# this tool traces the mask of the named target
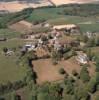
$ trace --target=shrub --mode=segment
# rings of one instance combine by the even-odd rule
[[[90,79],[89,73],[88,72],[86,66],[83,66],[80,73],[80,79],[84,82],[88,82]]]
[[[92,93],[94,93],[96,90],[96,82],[94,80],[90,80],[92,81],[89,81],[88,86],[88,91]]]
[[[78,74],[76,70],[73,70],[72,73],[74,76],[77,76]]]
[[[60,68],[59,71],[60,74],[65,74],[65,70],[62,68]]]

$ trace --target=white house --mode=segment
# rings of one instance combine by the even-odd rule
[[[10,56],[14,54],[14,51],[10,50],[9,49],[6,53],[6,55],[9,55]]]
[[[92,38],[92,37],[96,36],[96,33],[90,32],[86,32],[86,36],[87,34],[88,38]]]
[[[29,52],[30,51],[31,51],[35,49],[35,45],[31,44],[26,44],[25,46]]]
[[[86,64],[88,63],[88,56],[87,55],[83,53],[79,53],[76,58],[76,60],[79,62],[77,63]]]

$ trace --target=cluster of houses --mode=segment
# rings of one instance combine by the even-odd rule
[[[32,40],[32,42],[28,42],[22,47],[21,51],[34,51],[41,50],[41,48],[44,52],[44,49],[46,53],[47,52],[47,48],[49,47],[53,47],[53,49],[58,51],[59,50],[65,45],[73,46],[76,47],[80,45],[79,41],[75,40],[71,39],[73,40],[67,39],[69,40],[65,39],[62,39],[62,35],[64,34],[64,29],[66,33],[67,32],[71,34],[71,32],[74,36],[74,34],[78,34],[80,33],[79,31],[79,27],[77,25],[73,24],[68,24],[70,25],[60,25],[54,26],[52,27],[52,31],[47,33],[42,33],[38,34],[32,33],[23,35],[22,38],[29,40]],[[88,59],[87,55],[82,53],[78,53],[76,59],[79,63],[85,64],[88,63]],[[48,25],[47,23],[45,27],[49,27],[49,23]],[[47,39],[45,40],[42,39],[43,36]],[[50,39],[49,37],[50,35]],[[89,33],[88,34],[89,36]]]

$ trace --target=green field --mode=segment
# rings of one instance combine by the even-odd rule
[[[21,33],[19,32],[14,31],[6,28],[7,29],[0,29],[0,37],[4,37],[11,38],[19,37]]]
[[[80,25],[80,27],[81,31],[86,32],[86,31],[99,32],[99,23],[94,23],[92,24],[84,24]]]
[[[16,62],[16,56],[7,57],[2,55],[0,55],[0,83],[4,83],[9,82],[7,81],[14,82],[20,80],[22,80],[24,78],[25,72],[26,71],[25,67],[18,66]]]
[[[23,79],[26,73],[26,68],[18,65],[17,61],[18,57],[17,53],[18,55],[18,49],[19,51],[18,46],[21,46],[24,42],[20,40],[10,40],[6,42],[0,42],[0,83],[6,83],[8,81],[14,82],[15,81]],[[2,50],[4,47],[11,48],[16,48],[16,51],[14,55],[10,56],[4,56],[6,55],[2,54]]]
[[[35,21],[45,20],[59,18],[65,16],[63,15],[58,14],[58,12],[64,10],[60,8],[42,8],[40,9],[35,9],[30,16],[30,17],[27,18],[27,20],[31,22],[32,20],[32,22]]]
[[[81,30],[81,31],[85,32],[86,31],[99,31],[99,27],[98,29],[99,23],[97,23],[95,22],[99,20],[99,19],[98,15],[97,17],[93,16],[95,17],[92,16],[88,17],[77,16],[71,15],[66,15],[62,14],[63,10],[67,8],[63,7],[59,7],[61,8],[47,8],[35,9],[30,16],[30,18],[29,16],[26,20],[30,22],[33,22],[40,21],[44,20],[52,25],[68,24],[76,24],[80,26]],[[92,24],[78,24],[81,23],[86,22],[90,22],[91,20]],[[61,15],[60,13],[61,11]]]

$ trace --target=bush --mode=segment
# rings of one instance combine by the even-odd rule
[[[58,63],[56,60],[52,60],[52,64],[55,65],[59,64]]]
[[[99,72],[97,72],[96,75],[96,84],[99,85]]]
[[[78,74],[76,70],[73,70],[72,73],[74,76],[77,76]]]
[[[65,75],[65,70],[62,68],[60,68],[59,71],[59,73],[63,75],[64,73]]]
[[[93,80],[91,80],[88,84],[88,90],[90,93],[94,93],[96,90],[96,82]]]
[[[97,59],[96,64],[96,72],[99,72],[99,61]]]
[[[80,73],[80,79],[84,82],[88,82],[90,79],[89,73],[88,72],[86,66],[83,66]]]
[[[65,53],[63,56],[65,61],[66,60],[68,60],[71,56],[72,58],[72,54],[70,53]]]

